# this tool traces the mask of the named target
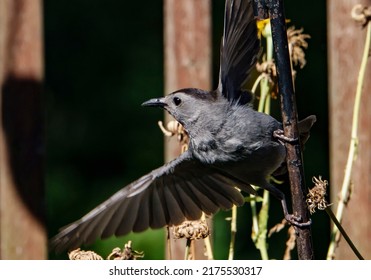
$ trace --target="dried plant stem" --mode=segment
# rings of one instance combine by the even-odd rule
[[[270,110],[270,95],[269,78],[264,76],[261,80],[260,85],[261,92],[260,93],[260,100],[258,108],[259,113],[260,112],[264,112],[268,114],[269,114]],[[270,29],[270,24],[267,24],[264,29],[264,33],[266,40],[266,56],[267,62],[268,62],[272,61],[273,57],[273,43],[271,34]]]
[[[263,194],[262,205],[261,210],[260,208],[259,214],[257,213],[256,204],[255,200],[251,199],[252,218],[253,216],[252,223],[252,230],[251,237],[256,247],[260,252],[262,260],[269,260],[266,237],[267,235],[267,225],[269,214],[269,192],[264,190]]]
[[[186,241],[186,246],[185,251],[184,260],[188,260],[189,258],[190,250],[192,242],[193,241],[189,238],[187,238]]]
[[[231,238],[230,242],[229,251],[228,260],[233,260],[234,258],[234,252],[235,238],[237,230],[237,207],[235,204],[232,208],[231,227]]]
[[[355,254],[360,260],[364,260],[363,256],[362,256],[353,243],[340,223],[336,218],[334,214],[330,208],[328,206],[325,210],[326,212],[334,223],[349,245]]]
[[[166,239],[167,243],[167,247],[168,259],[171,260],[172,260],[172,256],[171,243],[170,231],[170,227],[168,225],[166,228],[167,235]]]
[[[268,254],[267,241],[266,239],[267,235],[267,231],[269,212],[269,196],[270,198],[269,192],[265,190],[263,193],[263,198],[262,205],[261,209],[259,213],[259,229],[257,238],[255,244],[258,249],[259,249],[262,259],[263,260],[268,260],[269,258]]]
[[[346,205],[351,184],[351,178],[353,163],[355,159],[357,153],[358,141],[358,131],[359,115],[362,92],[368,57],[369,56],[371,36],[371,22],[369,21],[367,25],[367,30],[365,44],[359,73],[358,78],[353,112],[353,116],[351,136],[349,152],[347,161],[346,165],[344,178],[341,190],[339,202],[337,208],[336,215],[336,219],[341,223],[343,215],[344,210]],[[335,250],[340,239],[340,233],[337,227],[333,227],[331,235],[331,240],[328,251],[327,255],[327,259],[333,259]]]
[[[207,256],[208,260],[214,260],[212,248],[210,240],[210,237],[206,237],[204,240],[206,251]]]
[[[260,252],[261,256],[263,260],[269,260],[266,237],[268,221],[269,203],[269,192],[264,189],[263,196],[262,207],[259,213],[259,215],[257,214],[256,203],[253,199],[251,202],[252,216],[252,233],[251,235],[256,247]],[[258,79],[260,82],[260,98],[258,107],[258,111],[268,114],[270,113],[270,98],[271,100],[270,92],[269,77],[262,74]],[[270,28],[270,24],[268,22],[263,30],[263,34],[266,39],[266,58],[267,62],[272,61],[273,57],[273,45]],[[254,92],[257,87],[253,87]]]
[[[208,236],[202,240],[204,240],[204,242],[206,253],[208,260],[212,260],[214,259],[213,254],[212,246],[211,245],[210,236]],[[201,220],[207,222],[206,220],[206,216],[204,212],[203,211],[201,218]],[[235,205],[234,207],[236,207]]]
[[[251,237],[254,242],[256,241],[259,231],[259,226],[258,215],[257,211],[256,202],[254,198],[255,197],[254,195],[250,195],[251,201],[250,200],[250,205],[252,213],[252,230]]]
[[[264,74],[260,74],[257,79],[256,79],[254,83],[251,91],[255,94],[257,88],[261,82],[261,81],[264,77]]]

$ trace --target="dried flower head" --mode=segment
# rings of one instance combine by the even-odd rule
[[[287,32],[290,54],[293,65],[297,66],[301,69],[305,66],[306,62],[304,50],[308,47],[308,43],[305,41],[311,37],[307,34],[303,34],[303,29],[297,29],[296,30],[294,26],[292,26],[288,28]]]
[[[196,221],[185,221],[181,224],[173,228],[173,232],[174,236],[175,239],[179,239],[184,238],[192,240],[197,239],[204,239],[210,235],[209,228],[206,222],[207,221],[198,220]]]
[[[165,136],[169,137],[176,136],[178,141],[181,145],[181,151],[182,153],[186,151],[188,149],[189,137],[183,126],[178,122],[176,120],[172,120],[167,123],[166,128],[164,126],[162,121],[159,121],[158,124],[161,130],[164,134]]]
[[[312,215],[317,207],[320,211],[326,209],[329,205],[326,200],[325,198],[327,185],[328,185],[328,181],[326,180],[322,180],[321,176],[318,177],[320,178],[313,177],[312,181],[316,185],[311,189],[309,189],[309,194],[308,192],[306,202],[307,204],[310,212]]]
[[[262,63],[257,62],[256,67],[257,71],[261,73],[260,76],[262,78],[266,78],[268,81],[270,85],[271,89],[271,97],[275,99],[277,99],[278,95],[277,80],[277,75],[276,66],[273,60],[269,60],[269,61],[264,60]]]
[[[356,4],[353,8],[351,12],[351,15],[354,20],[358,23],[360,23],[363,27],[367,25],[367,24],[371,19],[371,6],[366,7],[361,4]]]
[[[97,254],[93,251],[84,251],[79,248],[69,252],[68,255],[70,260],[103,260],[103,258],[99,255]]]
[[[289,224],[286,219],[284,219],[279,223],[278,223],[271,228],[268,233],[268,237],[271,237],[274,233],[278,233],[279,232],[287,225],[289,225]]]
[[[274,62],[271,60],[267,61],[263,61],[262,63],[257,62],[256,67],[257,71],[261,73],[266,77],[268,78],[271,83],[274,83],[274,81],[277,76],[276,66]]]
[[[139,252],[132,249],[131,244],[132,246],[132,242],[131,241],[127,241],[129,242],[125,244],[123,250],[122,250],[119,248],[118,247],[113,249],[111,253],[107,258],[107,260],[135,260],[139,258],[143,258],[144,254],[143,252]]]

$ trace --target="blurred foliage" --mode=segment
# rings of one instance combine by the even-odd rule
[[[79,218],[122,187],[149,171],[163,164],[163,138],[156,121],[163,119],[162,110],[141,108],[140,104],[147,99],[163,95],[163,1],[155,0],[145,2],[110,0],[105,1],[93,0],[58,1],[44,0],[45,68],[45,84],[47,111],[47,140],[48,152],[46,166],[48,232],[51,238],[59,228]],[[298,74],[296,81],[297,102],[300,118],[316,113],[318,119],[304,153],[307,187],[311,186],[311,177],[321,175],[328,179],[328,156],[326,35],[325,1],[304,1],[285,0],[286,15],[297,28],[304,28],[305,33],[310,34],[309,47],[306,52],[307,64]],[[133,240],[133,250],[144,251],[146,259],[164,259],[165,234],[162,229],[97,242],[88,248],[102,255],[108,255],[114,247],[121,247],[129,240]],[[238,209],[239,226],[236,239],[236,259],[251,259],[260,257],[250,238],[251,226],[249,207],[244,206]],[[215,257],[222,260],[227,257],[230,232],[229,222],[224,219],[230,216],[230,212],[219,212],[216,217],[212,236],[215,246]],[[224,0],[213,0],[213,56],[214,86],[216,86],[219,66],[219,47],[223,24]],[[328,219],[321,212],[313,216],[313,236],[316,258],[321,259],[325,257],[329,231]],[[282,259],[287,234],[283,231],[268,239],[270,258]],[[280,204],[272,200],[271,213],[271,227],[282,219]],[[280,119],[278,100],[273,115]],[[51,254],[49,258],[67,258],[67,254],[60,256]]]

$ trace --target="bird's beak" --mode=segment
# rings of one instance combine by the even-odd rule
[[[153,98],[155,99],[151,99],[143,103],[142,102],[142,106],[153,107],[160,107],[162,108],[166,106],[165,99],[166,98]]]

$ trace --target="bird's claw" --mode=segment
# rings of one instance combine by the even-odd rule
[[[285,217],[285,218],[291,225],[296,226],[301,228],[305,227],[309,227],[311,225],[312,221],[310,219],[306,222],[302,222],[302,220],[301,216],[296,216],[292,214],[287,214]]]
[[[291,143],[296,143],[298,140],[298,138],[291,138],[284,135],[284,131],[282,129],[278,129],[274,131],[273,134],[274,137],[284,142]]]

